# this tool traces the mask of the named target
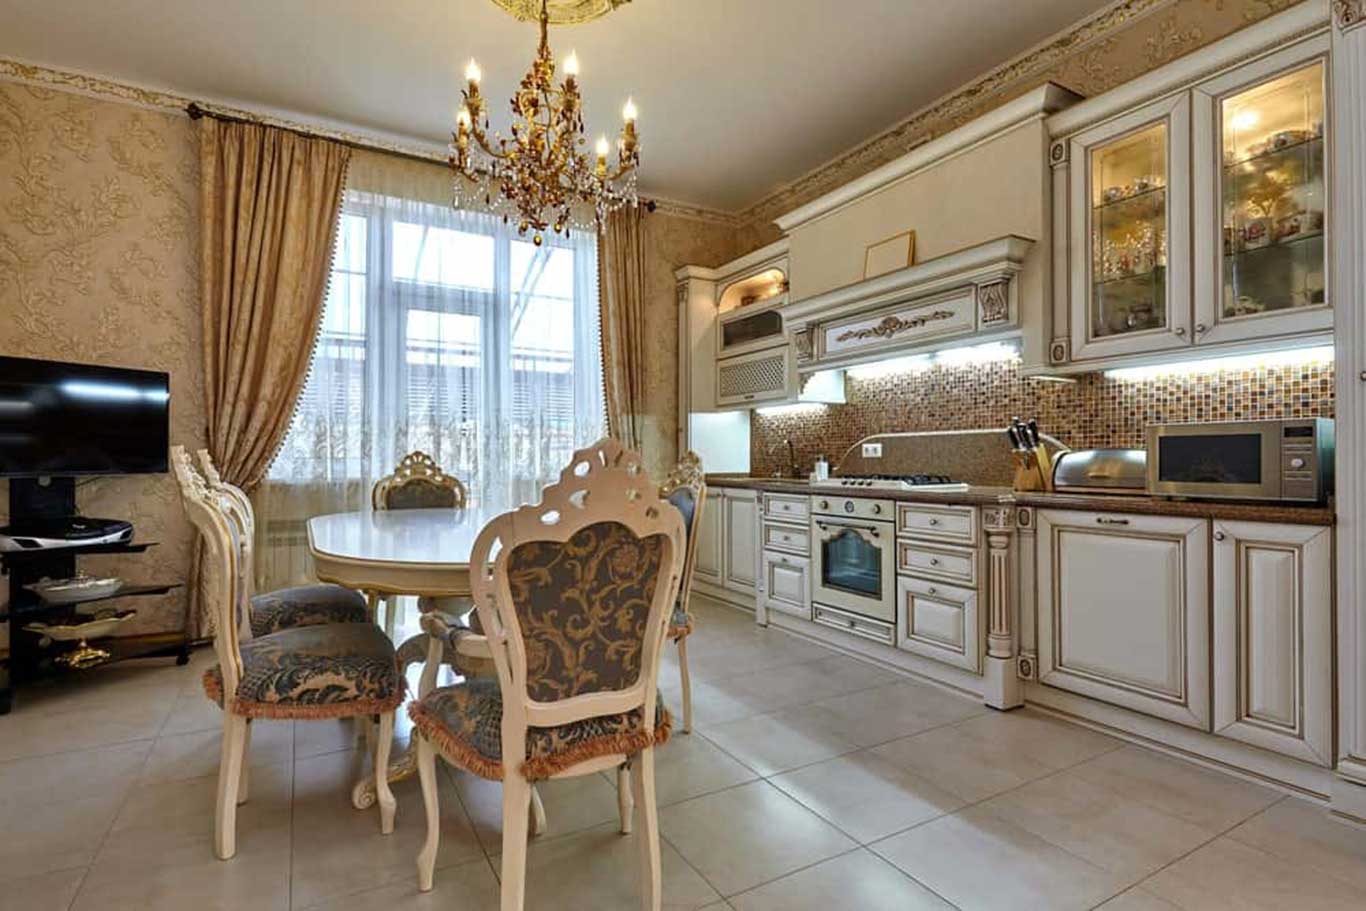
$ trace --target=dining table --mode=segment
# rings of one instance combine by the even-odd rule
[[[308,545],[318,580],[369,593],[417,596],[421,612],[450,607],[453,599],[466,599],[471,595],[469,558],[476,539],[485,524],[507,509],[473,506],[464,508],[364,510],[315,516],[307,521]],[[408,665],[429,658],[429,640],[425,633],[410,637],[397,648],[401,671],[406,675]],[[415,745],[411,745],[391,762],[389,778],[392,783],[412,776],[416,771]],[[360,810],[374,805],[376,794],[374,777],[366,775],[352,788],[352,803]],[[439,667],[429,660],[417,692],[420,699],[433,687]],[[461,654],[474,660],[491,658],[483,646],[462,643]],[[455,604],[466,612],[473,606],[464,600]]]

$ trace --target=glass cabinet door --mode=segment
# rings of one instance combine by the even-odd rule
[[[1332,318],[1326,284],[1326,67],[1322,58],[1305,60],[1302,53],[1298,60],[1284,53],[1236,71],[1201,87],[1195,94],[1196,140],[1199,169],[1196,188],[1196,215],[1205,236],[1197,250],[1196,342],[1222,342],[1330,329]]]
[[[1076,264],[1072,269],[1071,308],[1072,359],[1096,359],[1189,345],[1189,101],[1183,96],[1151,103],[1085,131],[1070,140],[1070,244]]]

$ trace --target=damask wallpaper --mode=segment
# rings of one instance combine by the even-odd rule
[[[171,373],[171,440],[194,447],[203,446],[204,417],[198,289],[198,164],[190,123],[186,117],[39,87],[0,82],[0,352],[10,355],[163,370]],[[192,536],[171,474],[89,479],[80,483],[76,496],[82,514],[132,520],[138,537],[159,544],[142,556],[89,558],[80,563],[84,572],[117,574],[140,581],[185,580],[190,566]],[[138,599],[138,616],[121,631],[131,634],[174,630],[184,627],[184,589],[164,598]],[[8,492],[0,480],[0,519],[8,506]],[[7,632],[0,626],[0,646],[7,645]]]

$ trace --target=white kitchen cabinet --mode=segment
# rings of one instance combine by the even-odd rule
[[[762,590],[765,606],[770,610],[778,610],[806,619],[811,619],[810,582],[810,562],[808,558],[787,554],[765,551],[762,555]]]
[[[897,646],[904,650],[976,672],[980,670],[980,629],[981,621],[976,590],[918,578],[899,576],[897,580]]]
[[[1202,519],[1052,510],[1037,512],[1038,643],[1040,683],[1204,730],[1210,730],[1210,666],[1209,523]]]
[[[1214,731],[1218,734],[1324,766],[1332,766],[1332,534],[1329,528],[1220,520],[1214,523]]]
[[[705,501],[696,543],[697,553],[694,563],[694,582],[721,587],[723,579],[722,573],[724,549],[723,509],[724,493],[720,488],[708,488],[705,495]]]
[[[742,489],[727,489],[724,493],[722,511],[723,515],[724,535],[723,587],[732,592],[753,597],[756,592],[758,565],[758,496],[756,490]]]

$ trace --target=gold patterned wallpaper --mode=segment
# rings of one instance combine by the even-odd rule
[[[39,87],[0,82],[0,352],[11,355],[170,371],[172,441],[203,446],[204,415],[198,287],[198,163],[190,123],[186,117]],[[192,536],[171,474],[89,479],[78,486],[77,499],[83,515],[131,519],[139,537],[159,544],[142,556],[88,558],[80,563],[84,572],[117,574],[141,581],[184,580],[189,570]],[[131,634],[181,629],[184,622],[184,591],[162,598],[138,599],[138,616],[121,631]],[[6,482],[0,481],[0,518],[9,505]],[[0,626],[0,647],[8,643]]]
[[[791,439],[804,472],[810,470],[817,454],[824,454],[834,464],[855,442],[874,433],[1003,428],[1015,417],[1039,419],[1040,428],[1072,448],[1144,447],[1146,426],[1153,423],[1334,416],[1334,372],[1331,363],[1256,367],[1130,380],[1089,373],[1073,384],[1022,378],[1015,363],[1001,362],[969,366],[934,366],[920,372],[865,379],[849,378],[844,405],[812,406],[766,414],[755,412],[751,422],[751,471],[766,475],[786,463],[785,439]]]

